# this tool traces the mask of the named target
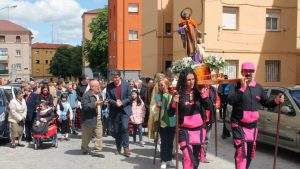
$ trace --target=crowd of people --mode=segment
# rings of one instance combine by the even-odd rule
[[[62,81],[39,84],[33,81],[27,84],[22,84],[21,90],[16,93],[16,97],[9,104],[10,112],[9,117],[11,137],[11,147],[24,146],[21,141],[25,125],[25,138],[27,142],[32,141],[32,133],[40,133],[47,132],[47,124],[56,117],[62,136],[61,140],[69,140],[69,134],[77,135],[80,129],[82,138],[81,147],[82,153],[105,158],[102,152],[103,146],[102,137],[110,135],[115,139],[116,155],[123,155],[130,158],[129,136],[133,135],[133,141],[141,146],[145,144],[143,140],[143,135],[146,130],[150,139],[159,138],[161,167],[162,169],[175,166],[172,162],[175,150],[179,147],[182,152],[182,164],[184,169],[197,169],[200,162],[208,163],[206,156],[207,147],[209,143],[212,126],[216,121],[219,111],[224,123],[227,104],[231,104],[233,108],[231,119],[233,142],[236,149],[235,157],[236,169],[248,169],[251,161],[254,158],[257,134],[257,121],[259,117],[258,108],[259,103],[269,107],[273,107],[283,102],[284,98],[281,94],[273,100],[268,100],[265,95],[261,86],[254,81],[253,76],[256,67],[250,63],[244,63],[242,67],[242,78],[240,83],[231,85],[226,84],[217,86],[209,85],[198,85],[197,77],[192,69],[183,70],[178,76],[169,77],[160,73],[156,74],[154,79],[149,78],[129,82],[122,79],[119,71],[112,71],[110,82],[83,77],[76,83],[71,82],[67,83]],[[224,124],[222,138],[230,137],[230,133]],[[94,138],[94,147],[90,149],[89,144]],[[175,138],[177,134],[178,140],[176,144]]]

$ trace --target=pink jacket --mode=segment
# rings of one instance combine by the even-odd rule
[[[132,114],[130,118],[131,122],[134,124],[139,124],[143,123],[145,115],[145,111],[144,104],[142,101],[141,105],[138,106],[136,102],[133,102],[132,105]]]

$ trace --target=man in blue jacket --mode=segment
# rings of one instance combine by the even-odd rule
[[[116,144],[118,154],[121,154],[121,149],[123,146],[124,150],[124,156],[128,157],[130,156],[129,145],[129,141],[128,124],[130,115],[132,114],[130,100],[130,94],[131,90],[129,84],[120,78],[120,71],[114,71],[112,72],[113,82],[109,84],[108,84],[106,93],[107,97],[106,97],[108,102],[110,106],[110,116],[112,120],[114,131],[114,136]]]

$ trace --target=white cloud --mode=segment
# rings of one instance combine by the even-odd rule
[[[51,32],[51,26],[53,24],[55,28],[54,30],[54,34],[57,34],[58,41],[62,43],[66,43],[70,41],[81,41],[82,32],[82,23],[81,16],[85,9],[81,8],[80,4],[75,0],[37,0],[33,1],[25,0],[0,0],[0,7],[8,5],[17,5],[17,8],[10,10],[10,18],[13,20],[18,21],[18,23],[26,23],[30,22],[31,23],[47,25],[50,29],[48,32]],[[30,27],[27,23],[26,26]]]

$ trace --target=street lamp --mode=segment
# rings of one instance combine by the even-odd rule
[[[16,8],[18,6],[16,5],[8,5],[2,8],[0,8],[0,11],[4,9],[7,9],[8,15],[8,21],[10,18],[10,9]]]

